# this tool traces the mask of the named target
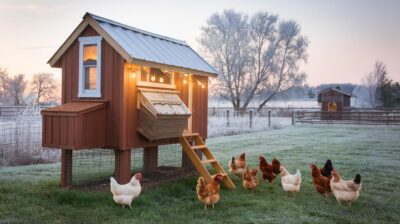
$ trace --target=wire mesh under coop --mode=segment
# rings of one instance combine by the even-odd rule
[[[182,146],[179,144],[172,144],[168,145],[163,145],[159,146],[158,155],[158,167],[182,167]]]
[[[93,150],[85,150],[73,151],[72,156],[72,185],[76,185],[76,186],[89,184],[100,183],[108,181],[110,176],[114,176],[115,164],[115,155],[114,150],[104,149],[97,149]]]
[[[103,185],[103,189],[108,186],[109,179],[111,176],[115,176],[115,151],[111,149],[93,149],[89,150],[72,151],[72,185],[80,187],[99,185]],[[152,186],[179,178],[184,173],[186,174],[182,168],[182,149],[180,144],[172,144],[168,145],[161,145],[158,147],[157,158],[157,168],[148,172],[144,175],[143,184],[147,186]],[[141,148],[135,148],[131,150],[131,171],[132,175],[137,172],[144,172],[144,150],[148,150]]]
[[[142,172],[143,170],[143,148],[136,148],[131,150],[131,170],[132,174],[136,173],[137,172]]]

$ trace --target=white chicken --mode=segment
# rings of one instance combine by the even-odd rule
[[[289,173],[285,167],[281,165],[279,169],[280,171],[282,186],[284,191],[286,192],[295,193],[299,192],[301,183],[301,175],[300,170],[297,169],[296,173],[293,175]]]
[[[342,202],[348,202],[350,206],[352,202],[353,202],[357,200],[359,196],[361,188],[361,178],[360,173],[356,175],[354,180],[350,180],[346,181],[342,179],[339,173],[334,169],[333,171],[332,169],[332,178],[330,182],[331,189],[333,193],[339,204]]]
[[[130,207],[131,209],[131,204],[133,200],[139,196],[141,192],[141,186],[140,181],[142,177],[142,173],[136,173],[131,179],[129,183],[122,185],[118,184],[116,180],[112,177],[110,177],[110,187],[115,203],[119,204],[123,207],[126,205]]]

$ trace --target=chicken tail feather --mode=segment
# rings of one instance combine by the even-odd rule
[[[358,173],[355,177],[354,181],[356,184],[360,184],[361,182],[361,175],[359,174]]]

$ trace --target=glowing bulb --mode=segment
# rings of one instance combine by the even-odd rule
[[[134,72],[132,72],[131,75],[132,78],[136,78],[136,73]]]
[[[198,80],[198,85],[202,85],[203,84],[199,81]]]
[[[204,90],[205,86],[204,85],[201,86]]]
[[[159,80],[161,84],[162,83],[164,82],[164,78],[162,77],[161,76]]]
[[[189,76],[187,75],[189,74],[184,74],[185,77]]]
[[[153,81],[155,81],[155,76],[151,76],[151,81],[155,82]]]
[[[187,85],[185,84],[187,84],[187,80],[183,80],[183,84]]]

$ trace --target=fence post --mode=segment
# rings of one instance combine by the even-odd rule
[[[250,115],[249,113],[250,121],[250,126],[249,124],[251,130],[252,126],[253,114],[253,113],[252,109],[251,111],[250,109]]]
[[[295,125],[295,112],[293,109],[292,114],[292,125]]]
[[[229,127],[230,125],[229,114],[229,110],[227,110],[227,117],[226,115],[227,119],[227,123],[226,126]]]
[[[271,125],[271,110],[269,110],[268,113],[268,127],[272,126]]]
[[[389,123],[389,112],[386,112],[386,125],[390,124]]]

